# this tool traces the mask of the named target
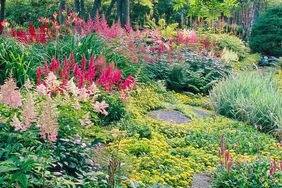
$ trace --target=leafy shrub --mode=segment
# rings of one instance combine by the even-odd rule
[[[242,73],[235,76],[231,76],[217,85],[210,93],[210,97],[214,106],[216,111],[220,114],[225,115],[229,117],[234,118],[245,121],[262,130],[266,131],[270,131],[276,129],[281,129],[282,121],[282,94],[278,90],[276,84],[272,80],[270,75],[265,76],[258,73]]]
[[[39,63],[43,62],[47,55],[48,54],[41,53],[41,51],[35,49],[31,46],[27,45],[25,45],[12,39],[3,37],[4,36],[0,36],[0,84],[3,84],[5,79],[9,77],[12,72],[14,78],[17,80],[19,85],[23,85],[27,78],[35,78],[35,74],[36,68],[37,67]]]
[[[235,63],[239,61],[239,58],[237,53],[232,51],[233,50],[229,50],[225,48],[224,47],[221,58],[224,62],[225,63],[230,64]]]
[[[260,158],[259,160],[248,163],[249,162],[243,162],[233,161],[229,160],[225,165],[221,165],[213,174],[214,179],[212,183],[213,187],[244,187],[248,188],[255,187],[263,187],[267,188],[276,187],[282,187],[282,181],[281,177],[282,173],[282,170],[279,164],[279,162],[275,161],[269,162]]]
[[[12,21],[16,24],[20,24],[21,25],[26,24],[30,21],[34,22],[36,24],[40,24],[37,20],[41,17],[51,17],[52,15],[56,10],[58,8],[57,3],[51,0],[43,0],[37,1],[39,0],[32,1],[28,1],[17,0],[13,1],[7,2],[7,13],[6,18],[9,22],[13,22]],[[18,10],[16,11],[13,10]]]
[[[217,47],[220,51],[224,49],[225,47],[228,50],[234,51],[233,52],[238,54],[239,58],[239,60],[243,59],[247,54],[247,52],[250,50],[245,46],[244,42],[237,37],[232,35],[225,34],[221,34],[217,42]]]
[[[221,63],[209,58],[196,56],[197,55],[186,55],[185,63],[172,65],[169,72],[166,80],[169,88],[179,91],[190,91],[196,93],[202,93],[207,94],[208,92],[216,82],[223,78],[229,74],[229,67]]]
[[[233,67],[234,67],[235,70],[253,70],[254,68],[258,63],[260,59],[260,54],[256,53],[254,54],[247,54],[246,57],[239,62],[235,63]]]
[[[280,5],[281,6],[276,6],[269,9],[262,15],[260,16],[256,22],[253,27],[251,36],[249,42],[251,49],[255,52],[259,52],[268,55],[278,56],[282,56],[282,6]]]
[[[109,104],[109,106],[107,109],[108,114],[107,116],[99,115],[99,121],[101,125],[107,125],[111,123],[112,122],[116,122],[120,120],[125,116],[126,112],[125,106],[124,105],[121,100],[119,95],[115,94],[116,95],[106,96],[105,96],[100,99],[106,101],[107,104]]]

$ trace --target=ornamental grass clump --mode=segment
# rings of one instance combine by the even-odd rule
[[[271,75],[265,75],[258,73],[241,73],[235,76],[231,76],[219,83],[210,93],[210,97],[214,107],[216,111],[220,114],[233,118],[244,121],[252,125],[260,130],[268,132],[271,131],[281,132],[282,126],[282,93],[278,89],[277,84],[272,80]]]

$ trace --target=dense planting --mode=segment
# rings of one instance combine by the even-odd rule
[[[57,12],[55,2],[47,0],[42,1],[52,13],[47,16],[46,10],[41,7],[39,2],[28,3],[24,0],[8,2],[8,10],[15,5],[24,12],[37,12],[41,17],[30,15],[22,16],[10,11],[6,20],[0,21],[0,187],[12,188],[43,187],[96,187],[107,188],[188,187],[203,183],[216,187],[281,187],[282,157],[282,86],[281,68],[278,59],[275,67],[260,67],[258,63],[261,55],[251,53],[246,41],[249,35],[253,20],[252,15],[257,16],[254,8],[258,6],[257,1],[244,2],[190,1],[155,2],[147,1],[95,1],[92,7],[90,1],[74,0],[74,7],[70,6],[70,1],[60,0]],[[242,7],[242,34],[235,24],[237,17],[232,18],[232,25],[224,16],[233,14],[230,8]],[[130,22],[130,5],[136,11],[133,15],[139,17]],[[162,19],[168,15],[158,15],[167,12],[179,12],[168,19]],[[248,6],[254,7],[250,13],[246,10]],[[117,13],[118,20],[114,21],[113,13]],[[144,13],[145,17],[136,15],[139,11]],[[268,55],[280,49],[276,46]],[[181,19],[180,25],[171,21]],[[107,8],[107,15],[100,15]],[[242,35],[241,39],[231,33]],[[153,17],[158,19],[145,20]],[[139,27],[135,22],[141,22]]]

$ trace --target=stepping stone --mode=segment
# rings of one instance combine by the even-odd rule
[[[168,122],[173,122],[177,124],[179,124],[188,123],[192,121],[192,120],[188,118],[182,113],[178,111],[174,110],[169,111],[167,110],[154,110],[156,111],[151,111],[150,114],[153,118],[162,120]]]
[[[207,174],[201,173],[199,174],[194,174],[194,177],[193,182],[191,188],[210,188],[211,186],[211,177]]]
[[[193,111],[197,116],[202,118],[206,117],[210,117],[212,115],[204,111],[196,109],[193,110]]]

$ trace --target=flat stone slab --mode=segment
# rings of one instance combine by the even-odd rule
[[[150,114],[153,118],[162,120],[163,121],[169,122],[173,122],[177,124],[179,124],[188,123],[192,121],[192,120],[188,118],[182,113],[178,111],[174,110],[169,110],[171,111],[165,110],[154,110],[156,111],[151,111]]]
[[[201,173],[199,174],[194,174],[194,177],[193,182],[191,188],[210,188],[211,186],[211,177],[207,174]]]
[[[204,111],[196,109],[193,110],[193,111],[198,117],[202,118],[206,117],[210,117],[212,115]]]

